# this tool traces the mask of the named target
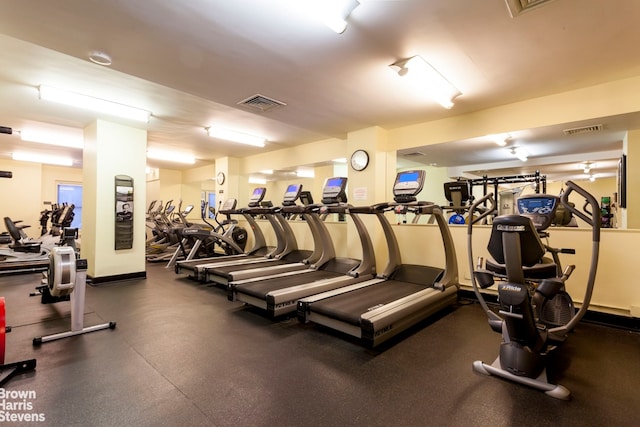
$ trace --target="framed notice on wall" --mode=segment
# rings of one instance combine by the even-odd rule
[[[117,175],[115,178],[115,250],[131,249],[133,245],[133,209],[134,193],[133,178],[126,175]]]

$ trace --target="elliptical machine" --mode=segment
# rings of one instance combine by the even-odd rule
[[[481,258],[474,264],[472,240],[473,224],[488,216],[496,208],[492,193],[474,202],[471,212],[488,200],[494,207],[468,224],[468,246],[469,262],[474,293],[488,317],[490,328],[503,335],[499,355],[491,365],[478,361],[473,362],[474,371],[488,375],[493,375],[543,391],[551,397],[566,400],[570,399],[570,391],[562,386],[549,383],[546,371],[548,355],[561,345],[588,309],[594,285],[598,260],[601,223],[599,205],[593,196],[570,180],[560,200],[557,196],[541,195],[531,196],[518,204],[521,215],[505,215],[494,218],[490,240],[487,248],[493,260],[488,260],[483,270]],[[539,236],[553,221],[558,201],[567,209],[587,223],[592,229],[592,254],[585,294],[580,310],[576,312],[564,288],[564,284],[573,271],[574,266],[569,266],[561,273],[555,260],[543,257],[549,248],[542,244]],[[497,313],[489,308],[480,290],[491,286],[498,280],[498,295],[500,307]],[[569,195],[574,192],[584,197],[585,205],[581,211],[569,203]]]

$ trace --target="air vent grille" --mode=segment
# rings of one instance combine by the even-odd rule
[[[285,103],[265,96],[263,95],[257,94],[238,102],[238,105],[242,105],[249,108],[257,110],[261,112],[265,112],[288,105]]]
[[[540,6],[541,6],[553,0],[505,0],[506,3],[512,18],[514,18],[522,13],[526,12]]]
[[[593,125],[574,128],[562,130],[565,135],[573,135],[583,133],[588,133],[601,131],[603,129],[603,125],[601,124],[597,124],[599,125]]]
[[[409,152],[407,153],[402,153],[403,157],[412,157],[425,156],[425,153],[419,152]]]

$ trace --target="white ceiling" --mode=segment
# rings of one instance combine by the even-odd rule
[[[364,0],[351,14],[347,31],[339,35],[312,19],[301,15],[294,6],[304,0],[47,0],[0,0],[0,124],[18,130],[35,123],[83,128],[98,116],[38,100],[37,87],[44,83],[150,110],[153,115],[147,128],[150,148],[162,147],[196,154],[199,166],[225,156],[241,157],[332,137],[345,138],[348,132],[375,125],[390,129],[639,75],[640,3],[636,0],[555,0],[512,19],[504,0]],[[604,130],[596,134],[565,137],[559,128],[531,130],[511,137],[532,143],[531,157],[571,160],[576,153],[606,152],[600,158],[613,159],[619,151],[625,129],[640,128],[638,116],[603,118]],[[420,54],[462,91],[451,110],[446,110],[412,90],[387,65]],[[415,149],[426,153],[421,162],[449,166],[467,165],[482,174],[484,163],[505,171],[515,170],[502,148],[477,140],[472,158],[465,159],[456,143]],[[266,148],[242,146],[207,137],[204,128],[215,123],[268,137]],[[257,93],[287,103],[284,107],[260,114],[237,103]],[[0,135],[0,158],[8,157],[17,146],[45,149],[19,141],[17,136]],[[114,60],[109,68],[90,63],[86,57],[93,49],[107,52]],[[81,153],[75,149],[74,155],[80,163]],[[156,162],[155,166],[176,167]]]

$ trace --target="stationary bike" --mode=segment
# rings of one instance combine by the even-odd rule
[[[490,365],[477,360],[473,364],[473,370],[479,373],[496,376],[544,391],[548,395],[558,399],[569,400],[570,391],[562,386],[549,383],[546,372],[548,355],[565,341],[568,335],[588,310],[594,285],[598,260],[601,222],[599,204],[593,196],[570,180],[561,198],[548,195],[534,195],[518,200],[520,215],[505,215],[494,218],[490,240],[487,248],[491,257],[482,269],[482,259],[474,263],[472,239],[473,224],[490,215],[489,210],[468,224],[469,262],[474,292],[486,314],[491,328],[503,336],[498,358]],[[587,223],[592,228],[592,248],[591,261],[585,294],[580,310],[576,312],[571,302],[559,303],[569,298],[563,285],[573,271],[574,266],[569,266],[560,272],[556,261],[556,254],[552,252],[553,259],[544,256],[548,251],[539,236],[552,224],[559,201],[567,209]],[[493,285],[498,280],[498,295],[500,307],[497,313],[489,308],[480,290]],[[581,211],[568,201],[573,191],[584,197],[586,203]],[[488,200],[496,207],[491,193],[475,202],[471,211]]]
[[[53,247],[49,255],[49,267],[43,278],[43,284],[35,289],[38,291],[29,296],[41,296],[41,304],[49,304],[64,301],[71,301],[71,329],[65,332],[34,338],[32,342],[34,346],[50,341],[105,329],[112,329],[116,328],[116,322],[110,322],[93,326],[85,327],[83,321],[86,284],[87,260],[79,258],[75,243],[79,231],[75,228],[64,228],[59,246]]]

